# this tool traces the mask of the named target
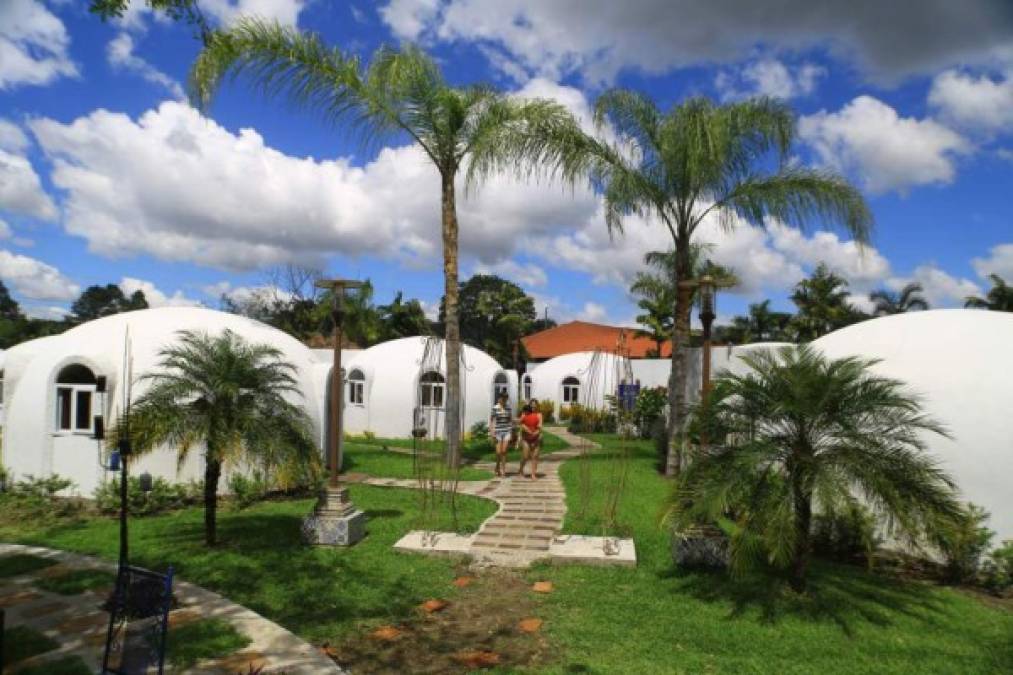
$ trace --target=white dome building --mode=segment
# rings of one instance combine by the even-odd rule
[[[346,433],[358,434],[368,431],[382,437],[406,437],[411,435],[418,406],[440,431],[444,428],[446,381],[446,360],[445,351],[428,372],[423,372],[427,337],[408,337],[385,342],[358,352],[342,363],[347,383],[344,422]],[[492,357],[482,351],[463,344],[463,359],[461,371],[464,404],[463,423],[465,431],[475,423],[487,421],[497,392],[505,391],[516,411],[517,376],[515,371],[503,369]],[[321,370],[321,377],[327,379],[330,367]]]
[[[33,340],[13,347],[3,355],[3,431],[0,461],[18,480],[27,475],[42,476],[56,474],[75,480],[74,492],[87,496],[111,474],[104,469],[101,443],[93,438],[96,425],[116,418],[122,410],[125,384],[132,373],[134,398],[142,392],[145,385],[137,377],[157,369],[159,351],[173,342],[179,330],[199,330],[214,335],[228,328],[250,342],[270,344],[282,351],[283,358],[295,366],[303,405],[311,417],[317,439],[322,439],[322,395],[313,377],[315,361],[311,350],[283,332],[248,318],[207,309],[187,307],[167,307],[120,314],[92,321],[59,335]],[[144,455],[131,469],[136,474],[144,471],[173,481],[203,478],[203,457],[199,450],[191,453],[186,463],[177,469],[176,449],[166,447]],[[125,364],[126,342],[129,336],[131,364]]]
[[[814,341],[813,345],[832,359],[854,355],[882,360],[873,368],[878,374],[900,380],[923,398],[924,410],[947,428],[951,438],[930,434],[927,438],[929,450],[956,481],[963,498],[985,508],[992,515],[988,526],[998,533],[997,542],[1013,538],[1013,349],[1013,314],[993,311],[952,309],[913,312],[870,320],[841,329]]]

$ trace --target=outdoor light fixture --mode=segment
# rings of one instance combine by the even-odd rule
[[[353,299],[365,284],[359,281],[338,279],[316,281],[316,288],[331,290],[331,314],[334,326],[333,362],[330,389],[328,454],[330,475],[327,487],[321,495],[314,511],[303,522],[303,534],[307,541],[318,544],[347,546],[356,543],[365,533],[365,513],[354,508],[349,499],[347,489],[339,484],[339,473],[342,457],[344,392],[341,353],[346,300]]]

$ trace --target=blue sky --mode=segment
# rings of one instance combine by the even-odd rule
[[[337,46],[366,56],[381,43],[420,42],[436,56],[453,83],[488,81],[518,95],[554,97],[585,118],[596,95],[611,85],[641,89],[666,106],[698,93],[726,101],[761,93],[789,99],[799,115],[798,161],[841,170],[865,191],[877,221],[872,246],[864,250],[817,222],[801,234],[775,223],[703,228],[715,259],[736,269],[744,285],[720,300],[724,318],[767,296],[786,309],[790,286],[822,260],[852,280],[858,306],[869,290],[920,281],[932,306],[960,306],[965,295],[985,291],[989,272],[1013,280],[1013,7],[1003,0],[862,2],[782,1],[762,12],[747,0],[699,3],[662,0],[521,2],[517,0],[397,0],[375,4],[321,0],[202,0],[211,21],[224,26],[251,12],[316,32]],[[0,277],[31,314],[56,317],[86,285],[110,282],[144,290],[153,304],[216,303],[223,292],[241,296],[273,282],[270,270],[290,262],[321,267],[333,274],[372,279],[381,303],[400,289],[435,308],[440,295],[437,176],[414,148],[397,144],[367,150],[346,133],[240,85],[226,86],[205,120],[181,98],[187,70],[200,45],[189,27],[161,20],[136,1],[124,20],[104,25],[80,1],[4,0],[0,3]],[[498,176],[460,204],[464,276],[488,270],[519,282],[558,320],[581,319],[629,323],[637,312],[625,291],[645,252],[668,246],[657,224],[631,220],[622,239],[609,240],[594,193],[551,185],[528,185]]]

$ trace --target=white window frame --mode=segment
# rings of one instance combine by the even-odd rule
[[[436,409],[440,410],[444,409],[446,400],[445,393],[445,377],[437,371],[429,371],[420,375],[420,407],[427,409]],[[440,379],[433,381],[426,381],[422,379],[434,374]],[[432,403],[438,398],[439,405]],[[439,394],[437,398],[437,391]]]
[[[561,383],[562,391],[562,402],[567,405],[572,405],[579,402],[580,396],[580,390],[581,384],[579,378],[572,376],[566,376]],[[566,381],[573,379],[577,382],[575,384]]]
[[[94,431],[94,425],[96,394],[97,388],[95,384],[80,384],[58,383],[55,386],[54,425],[54,433],[61,435],[92,435]],[[78,426],[78,409],[80,398],[83,394],[87,395],[89,408],[85,426]],[[63,410],[60,394],[61,389],[69,392],[69,427],[65,428],[62,426]]]
[[[347,401],[350,405],[363,406],[365,405],[364,391],[365,377],[362,371],[358,369],[353,369],[349,375],[348,384],[348,396]]]

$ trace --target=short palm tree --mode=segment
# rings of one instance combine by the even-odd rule
[[[965,299],[965,307],[1000,311],[1013,312],[1013,286],[1009,286],[1003,278],[994,273],[989,275],[992,286],[985,298],[970,296]]]
[[[875,305],[874,315],[883,316],[904,313],[916,310],[927,310],[930,306],[921,294],[924,290],[921,284],[914,281],[905,285],[900,291],[895,293],[885,289],[881,289],[870,293],[869,297]]]
[[[945,433],[939,424],[921,411],[919,400],[905,391],[903,383],[870,372],[876,362],[857,358],[828,359],[807,345],[760,351],[742,358],[751,371],[739,376],[724,373],[716,382],[709,403],[698,412],[712,439],[720,439],[688,466],[673,494],[667,517],[678,527],[731,519],[731,547],[733,572],[759,556],[788,569],[791,583],[797,591],[805,588],[812,547],[810,537],[814,510],[831,516],[862,502],[893,527],[894,533],[919,538],[940,518],[955,518],[960,509],[951,479],[924,451],[926,433]]]
[[[312,436],[310,421],[303,409],[290,401],[301,395],[295,376],[295,367],[284,361],[279,350],[269,345],[248,343],[235,333],[226,330],[215,336],[193,331],[180,331],[178,341],[160,351],[159,370],[142,376],[150,385],[132,406],[129,418],[131,440],[135,452],[142,453],[162,445],[175,446],[181,464],[195,447],[203,446],[205,460],[204,497],[206,545],[213,546],[217,541],[216,527],[217,493],[223,465],[253,459],[271,467],[277,476],[315,475],[321,456]]]
[[[456,178],[463,173],[470,185],[503,168],[520,174],[545,154],[547,129],[577,127],[573,117],[563,106],[547,100],[511,98],[488,86],[453,87],[445,81],[436,62],[416,47],[379,48],[364,67],[357,58],[325,45],[317,36],[255,19],[242,19],[226,31],[211,34],[192,67],[190,77],[191,99],[206,108],[224,79],[245,77],[253,87],[269,96],[283,95],[296,105],[319,113],[330,122],[349,121],[367,142],[407,139],[419,146],[437,170],[441,196],[447,378],[446,417],[448,460],[459,462],[461,434],[461,347],[458,304],[458,224],[456,201]]]
[[[596,100],[595,120],[600,130],[610,127],[619,140],[613,143],[562,127],[550,129],[568,136],[543,145],[544,159],[570,181],[590,176],[591,184],[604,193],[606,222],[610,232],[621,232],[625,218],[631,215],[652,216],[672,237],[675,279],[690,279],[692,241],[707,216],[715,214],[725,226],[734,226],[736,216],[762,227],[771,219],[801,227],[813,217],[840,224],[862,243],[868,239],[873,218],[861,193],[843,178],[829,171],[807,168],[791,161],[796,131],[795,116],[786,104],[765,97],[721,106],[705,98],[691,98],[663,112],[651,98],[629,90],[609,90]],[[669,384],[669,452],[666,471],[670,476],[680,469],[687,411],[688,372],[686,348],[689,344],[692,297],[680,292],[675,300],[672,366]]]
[[[790,322],[796,337],[799,341],[811,341],[853,322],[856,312],[849,302],[850,293],[847,280],[829,269],[824,263],[820,263],[809,278],[804,279],[796,285],[790,298],[799,310]]]

